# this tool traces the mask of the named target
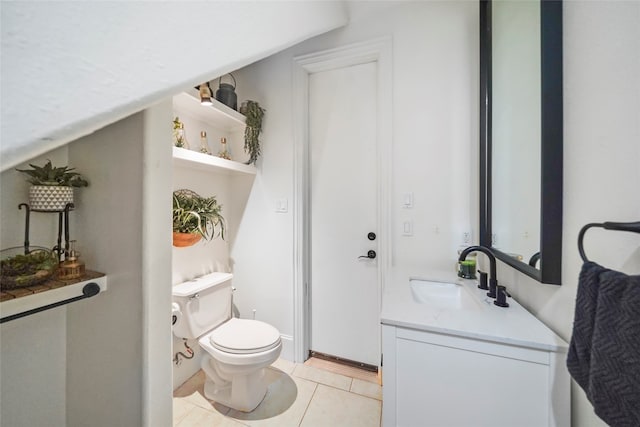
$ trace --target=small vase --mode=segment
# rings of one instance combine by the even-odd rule
[[[183,123],[179,121],[178,117],[176,117],[173,122],[173,146],[186,149],[190,149],[189,143],[186,138],[186,135]]]
[[[57,211],[63,211],[68,203],[73,203],[73,187],[67,186],[58,186],[32,185],[29,190],[29,202],[31,210],[40,211],[48,211],[52,212]]]
[[[199,151],[204,154],[211,154],[208,143],[207,135],[205,131],[201,131],[200,136],[200,146]]]
[[[193,245],[200,241],[202,236],[196,233],[183,233],[173,232],[173,246],[178,247],[188,247]]]
[[[227,142],[225,137],[222,137],[220,142],[221,144],[221,148],[219,152],[218,153],[218,157],[229,160],[231,160],[231,157],[227,149],[226,142]]]

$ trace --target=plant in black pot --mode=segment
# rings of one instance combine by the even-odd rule
[[[190,190],[183,189],[177,190],[173,193],[173,246],[180,247],[192,246],[203,238],[207,241],[219,236],[224,240],[225,222],[221,213],[222,207],[217,201],[216,196],[208,197],[202,197],[196,193]]]
[[[31,209],[41,211],[61,211],[65,209],[66,205],[73,202],[73,189],[75,188],[88,186],[88,182],[81,174],[66,166],[60,167],[54,167],[49,159],[46,164],[42,167],[32,164],[28,164],[32,169],[15,169],[29,176],[26,180],[32,184],[29,191],[29,202]]]

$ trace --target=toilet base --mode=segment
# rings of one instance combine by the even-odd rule
[[[243,412],[251,412],[261,403],[265,396],[267,391],[267,387],[264,376],[264,368],[259,369],[246,375],[234,375],[229,381],[221,381],[220,377],[215,373],[215,368],[211,365],[216,362],[209,360],[203,362],[202,366],[206,376],[206,380],[204,386],[204,393],[207,398],[230,408]],[[218,382],[213,380],[217,377]],[[214,372],[209,371],[213,368]]]

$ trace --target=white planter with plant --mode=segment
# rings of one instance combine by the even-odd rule
[[[30,164],[32,169],[17,169],[17,171],[24,173],[30,177],[26,180],[32,184],[29,191],[29,205],[32,210],[45,211],[63,211],[68,204],[74,202],[74,188],[88,186],[88,182],[78,173],[74,172],[74,168],[62,167],[54,167],[49,159],[46,164],[42,167]]]

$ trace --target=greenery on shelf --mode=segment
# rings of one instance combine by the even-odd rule
[[[184,128],[184,124],[178,119],[180,118],[176,116],[172,122],[173,128],[173,142],[176,147],[189,149],[190,148],[185,136]]]
[[[262,122],[266,110],[260,107],[259,103],[248,99],[241,108],[241,113],[245,115],[246,119],[246,125],[244,135],[244,150],[250,157],[246,164],[255,164],[261,152],[259,137],[262,130]]]
[[[215,196],[205,198],[190,190],[178,190],[173,193],[173,231],[179,233],[193,233],[198,234],[208,241],[220,235],[224,240],[225,222],[221,213],[222,207],[217,201]]]
[[[56,255],[52,251],[45,248],[31,248],[29,252],[24,252],[24,247],[15,247],[0,251],[0,256],[2,259],[0,262],[0,289],[11,289],[26,286],[31,286],[41,283],[51,277],[57,268],[59,260]]]
[[[18,171],[24,173],[30,177],[26,180],[33,185],[56,186],[83,187],[88,186],[88,181],[82,177],[79,173],[73,172],[76,168],[60,167],[54,167],[49,159],[43,167],[31,164],[28,165],[33,169],[15,169]]]

